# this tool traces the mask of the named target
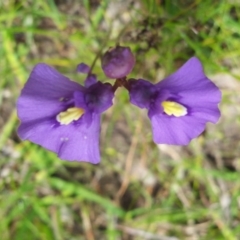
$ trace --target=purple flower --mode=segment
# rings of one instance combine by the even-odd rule
[[[106,76],[113,79],[119,79],[124,77],[129,74],[132,70],[134,66],[135,62],[135,59],[129,47],[125,47],[117,46],[118,47],[111,48],[104,54],[101,60],[102,66],[102,68]]]
[[[112,100],[114,95],[111,84],[97,82],[95,75],[89,74],[85,82],[85,87],[77,83],[70,80],[48,65],[41,63],[35,66],[31,73],[29,78],[22,91],[17,103],[18,116],[21,121],[18,131],[19,136],[24,140],[28,140],[38,144],[56,153],[62,159],[73,161],[84,161],[96,164],[100,162],[99,145],[100,123],[101,113],[108,109],[112,104]]]
[[[220,116],[220,112],[218,108],[218,104],[221,100],[221,93],[217,87],[205,75],[201,63],[196,57],[193,57],[184,64],[179,70],[157,84],[153,84],[143,79],[135,80],[129,80],[129,85],[130,99],[131,103],[141,108],[146,108],[148,111],[148,115],[151,121],[153,133],[153,139],[156,143],[180,145],[187,145],[191,140],[199,135],[204,131],[206,123],[209,122],[216,123]]]

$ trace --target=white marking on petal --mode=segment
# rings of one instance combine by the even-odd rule
[[[180,104],[176,102],[170,101],[163,101],[161,104],[165,113],[170,116],[172,115],[176,117],[179,117],[187,115],[187,108]]]
[[[61,137],[60,140],[64,142],[68,141],[70,139],[66,137]]]
[[[78,120],[84,113],[85,112],[84,109],[75,107],[71,107],[73,108],[69,108],[65,111],[60,113],[56,116],[56,120],[62,125],[67,125],[74,121]]]

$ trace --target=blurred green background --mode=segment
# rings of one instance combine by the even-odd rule
[[[81,0],[0,0],[0,240],[29,240],[38,239],[49,240],[53,239],[60,240],[98,239],[117,240],[145,239],[174,240],[180,239],[195,240],[202,240],[240,239],[240,106],[240,2],[236,0],[139,0],[135,1]],[[222,90],[223,98],[221,105],[222,117],[217,125],[208,124],[205,132],[186,147],[178,147],[163,145],[158,146],[153,143],[151,129],[146,112],[130,105],[128,95],[125,89],[118,89],[114,106],[105,113],[102,120],[101,145],[102,162],[98,165],[91,165],[86,163],[61,161],[54,154],[28,142],[21,142],[17,135],[16,130],[19,123],[16,115],[15,102],[34,65],[40,62],[48,63],[75,81],[83,83],[83,77],[75,72],[76,65],[81,62],[92,64],[96,56],[119,41],[122,45],[130,46],[136,57],[137,63],[130,76],[146,78],[153,82],[157,82],[174,71],[195,54],[202,62],[206,73]],[[95,64],[94,71],[102,81],[108,81],[102,72],[99,59]]]

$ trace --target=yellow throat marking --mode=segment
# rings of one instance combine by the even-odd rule
[[[84,109],[75,107],[71,107],[73,108],[68,108],[66,111],[62,112],[61,112],[57,115],[56,120],[62,125],[67,125],[71,123],[71,122],[79,119],[84,113],[85,112]]]
[[[172,101],[163,101],[161,104],[165,113],[168,115],[172,115],[176,117],[186,116],[185,115],[187,114],[187,108],[180,104]]]

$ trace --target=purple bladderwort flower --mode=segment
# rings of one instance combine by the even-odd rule
[[[106,76],[113,79],[118,79],[122,78],[126,76],[131,72],[133,68],[135,63],[135,59],[129,47],[115,46],[117,47],[110,48],[103,56],[101,60],[102,68]]]
[[[89,73],[88,76],[85,81],[85,87],[79,84],[70,80],[48,65],[41,63],[36,65],[32,71],[28,80],[25,85],[17,102],[17,106],[18,116],[21,121],[18,131],[20,138],[24,140],[28,140],[38,144],[58,154],[61,159],[73,161],[84,161],[96,164],[100,162],[99,145],[100,123],[101,114],[111,106],[114,95],[111,84],[106,83],[102,83],[96,80],[96,76],[90,73],[90,68],[84,64],[78,65],[78,71],[85,73]]]
[[[218,104],[221,100],[221,93],[217,87],[205,75],[201,63],[195,56],[189,60],[177,71],[168,77],[156,84],[154,84],[142,79],[134,80],[129,80],[129,90],[131,103],[141,108],[146,108],[148,111],[148,115],[151,121],[154,142],[160,144],[187,145],[191,140],[199,135],[204,131],[206,123],[209,122],[216,123],[220,116],[220,112],[218,108]]]

